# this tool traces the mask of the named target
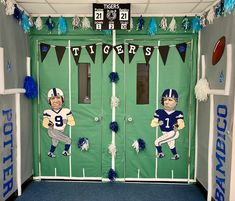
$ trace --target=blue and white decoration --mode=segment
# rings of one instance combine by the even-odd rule
[[[82,150],[80,151],[87,151],[89,148],[89,143],[88,138],[84,137],[80,137],[78,141],[78,148]]]
[[[145,148],[145,141],[143,139],[139,138],[140,139],[135,140],[133,144],[132,145],[132,146],[136,151],[138,154],[141,150],[142,152]]]
[[[110,128],[113,132],[117,133],[119,129],[118,123],[116,121],[112,121],[114,122],[111,122],[109,128],[110,126]]]
[[[116,150],[117,152],[116,147],[116,145],[114,144],[110,144],[108,148],[109,152],[112,156],[113,157],[115,158],[116,156]]]
[[[109,172],[108,173],[108,177],[111,182],[114,182],[116,179],[118,175],[117,174],[114,169],[110,168]]]

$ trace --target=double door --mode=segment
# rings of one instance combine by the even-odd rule
[[[115,85],[116,96],[121,100],[116,109],[115,119],[120,127],[115,136],[116,154],[114,161],[118,178],[122,180],[174,180],[178,181],[192,179],[194,170],[194,143],[192,103],[191,99],[193,67],[192,60],[192,48],[188,45],[186,61],[184,63],[175,48],[170,48],[166,66],[164,65],[158,50],[158,45],[182,43],[182,39],[173,43],[169,40],[164,41],[154,40],[131,40],[125,39],[116,42],[124,44],[125,53],[123,62],[118,57],[111,53],[103,63],[102,56],[102,43],[108,43],[104,40],[87,40],[65,40],[39,41],[38,46],[42,43],[50,44],[51,48],[43,62],[38,56],[34,73],[37,77],[39,85],[39,98],[35,106],[38,110],[34,114],[36,121],[34,128],[35,132],[34,137],[34,175],[43,178],[63,178],[100,180],[108,178],[108,172],[112,165],[112,158],[108,148],[112,141],[112,136],[109,125],[112,120],[111,96],[113,88],[109,76],[112,71],[112,62],[116,60],[116,70],[119,75],[119,80]],[[177,148],[181,157],[179,161],[171,160],[171,154],[167,145],[162,145],[167,157],[160,159],[156,158],[155,140],[162,132],[149,126],[155,110],[162,107],[160,103],[162,91],[167,88],[174,88],[179,92],[180,98],[176,109],[184,111],[186,127],[181,131],[180,136],[177,140]],[[70,149],[71,156],[66,157],[61,154],[64,147],[64,143],[59,143],[56,152],[56,159],[46,156],[51,144],[51,139],[47,134],[47,130],[41,126],[43,110],[50,108],[47,101],[47,91],[55,86],[63,90],[65,97],[64,107],[70,108],[77,124],[73,127],[67,126],[64,133],[72,139],[72,145]],[[139,46],[139,48],[131,62],[129,62],[128,47],[129,42]],[[143,46],[154,46],[154,51],[147,65],[143,50]],[[132,147],[134,140],[142,139],[145,143],[145,150],[138,152]],[[82,150],[77,146],[80,138],[88,138],[89,146],[88,150]],[[55,46],[62,46],[66,48],[60,64],[58,64],[58,56],[55,50]],[[79,61],[75,60],[71,51],[71,47],[81,46]],[[95,58],[91,56],[87,50],[88,44],[96,44],[95,53]]]

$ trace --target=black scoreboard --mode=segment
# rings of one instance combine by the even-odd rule
[[[98,4],[94,3],[93,6],[93,29],[98,30],[126,30],[130,29],[130,4],[122,4],[112,3]]]

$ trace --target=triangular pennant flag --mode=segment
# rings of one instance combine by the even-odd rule
[[[128,50],[129,58],[129,62],[130,64],[137,51],[139,47],[138,45],[132,44],[128,44]]]
[[[94,63],[95,63],[96,51],[96,44],[89,44],[91,45],[87,45],[86,48],[87,51],[91,58],[93,62]]]
[[[159,51],[164,64],[165,66],[166,63],[169,51],[169,45],[165,45],[167,46],[159,46]]]
[[[187,44],[185,43],[180,43],[182,44],[177,44],[176,47],[183,61],[184,63],[185,61],[186,52],[187,48]]]
[[[146,62],[148,64],[153,53],[154,49],[154,47],[152,46],[144,46],[143,49]]]
[[[56,50],[57,59],[60,66],[60,64],[62,59],[65,51],[66,49],[66,47],[62,46],[55,46],[55,52]]]
[[[115,46],[114,47],[114,48],[119,57],[124,64],[124,44],[120,44]]]
[[[106,44],[102,44],[102,48],[103,54],[102,52],[103,56],[103,63],[104,63],[106,59],[109,55],[112,49],[112,45]]]
[[[45,58],[50,49],[50,45],[49,44],[41,43],[40,44],[40,49],[41,57],[41,61],[42,63]]]
[[[72,46],[71,49],[72,54],[74,58],[76,64],[78,65],[79,60],[82,48],[80,47],[82,46]]]

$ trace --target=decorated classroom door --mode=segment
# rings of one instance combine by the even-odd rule
[[[37,65],[37,76],[39,81],[40,91],[40,96],[38,102],[39,109],[38,114],[38,134],[37,138],[38,142],[38,175],[42,178],[80,178],[88,180],[91,179],[101,179],[101,143],[102,113],[101,101],[102,97],[101,89],[102,83],[102,62],[99,58],[101,57],[101,48],[100,41],[94,40],[86,40],[80,41],[74,40],[70,41],[66,40],[54,40],[50,41],[40,41],[39,44],[40,57]],[[46,109],[50,109],[48,102],[48,91],[53,88],[53,93],[57,93],[54,89],[58,88],[62,90],[64,94],[64,101],[63,108],[67,108],[71,111],[75,121],[75,126],[66,126],[63,134],[71,139],[71,145],[68,150],[69,156],[64,155],[65,146],[70,143],[59,139],[55,151],[53,148],[53,154],[49,158],[47,154],[51,151],[52,139],[48,134],[48,130],[42,126],[42,120]],[[60,120],[57,113],[56,120]],[[83,146],[86,141],[88,146]]]
[[[153,40],[145,41],[125,40],[126,47],[129,51],[125,61],[125,105],[126,109],[125,136],[126,151],[125,168],[125,176],[126,180],[148,181],[153,180],[166,181],[170,180],[175,181],[186,181],[193,178],[194,166],[194,147],[193,118],[195,114],[193,109],[195,105],[192,100],[193,89],[192,87],[193,79],[191,79],[193,75],[192,54],[192,40],[185,43],[185,39],[173,40],[165,40],[161,41]],[[175,110],[182,111],[184,116],[185,127],[179,131],[179,136],[175,141],[175,147],[178,155],[174,158],[176,153],[173,154],[170,146],[166,143],[162,143],[161,147],[164,157],[159,157],[158,153],[155,147],[155,140],[159,137],[163,135],[159,127],[153,128],[150,125],[156,109],[163,109],[161,102],[162,94],[167,89],[175,89],[178,94],[178,101]],[[130,44],[137,46],[138,50],[134,56],[130,54],[131,50]],[[136,139],[139,143],[139,149],[136,149],[135,145]],[[167,127],[167,123],[168,118],[165,118]]]

